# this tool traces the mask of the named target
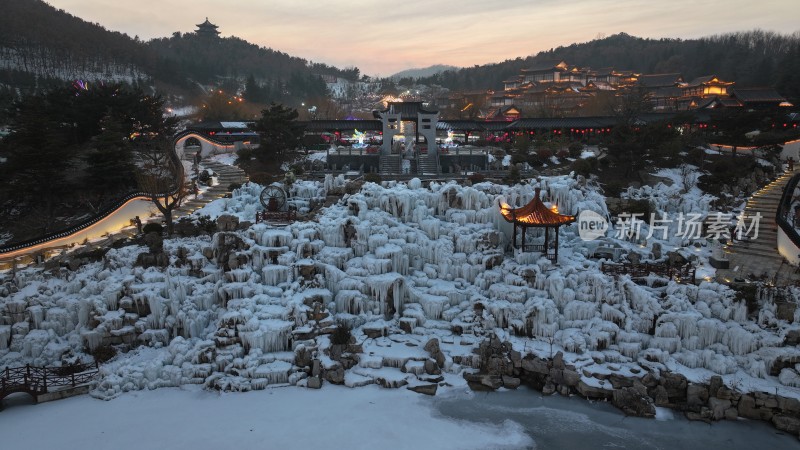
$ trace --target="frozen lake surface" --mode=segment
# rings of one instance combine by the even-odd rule
[[[275,388],[256,392],[219,394],[193,386],[127,393],[111,401],[103,401],[84,396],[38,405],[30,405],[26,397],[13,396],[5,401],[6,409],[0,413],[0,435],[8,448],[116,449],[120,450],[153,448],[190,449],[250,448],[303,449],[315,447],[365,449],[590,449],[613,448],[638,449],[707,449],[800,448],[797,438],[779,432],[767,424],[747,421],[707,424],[688,421],[669,411],[658,411],[666,420],[627,418],[608,404],[589,402],[578,398],[544,397],[529,389],[491,393],[474,393],[453,388],[436,397],[426,397],[403,389],[389,390],[371,386],[356,389],[327,385],[323,389]]]

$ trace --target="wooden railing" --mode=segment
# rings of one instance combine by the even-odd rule
[[[88,383],[97,375],[98,371],[97,363],[55,367],[36,367],[28,365],[21,367],[12,368],[6,367],[0,374],[0,399],[13,393],[24,392],[34,396],[46,393],[50,388],[73,387]]]
[[[644,278],[652,274],[666,278],[673,279],[680,282],[695,282],[696,268],[690,264],[679,266],[672,266],[665,264],[654,264],[646,263],[642,264],[624,263],[614,263],[616,264],[602,263],[601,268],[603,273],[614,276],[628,275],[632,278]]]

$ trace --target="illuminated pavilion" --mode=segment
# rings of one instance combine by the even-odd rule
[[[513,238],[513,246],[517,249],[517,227],[522,228],[521,251],[536,251],[541,252],[549,259],[558,261],[559,233],[559,227],[575,222],[576,216],[558,214],[557,206],[547,207],[540,198],[541,189],[537,187],[535,191],[535,196],[528,204],[518,208],[513,208],[508,204],[500,203],[500,212],[504,219],[514,225]],[[528,227],[545,228],[544,244],[525,244],[526,231]],[[552,253],[549,245],[549,228],[555,228],[555,245]]]

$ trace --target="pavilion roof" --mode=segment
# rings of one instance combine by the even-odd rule
[[[565,225],[575,221],[577,217],[569,215],[562,215],[544,205],[540,198],[540,188],[536,188],[534,197],[528,204],[518,208],[513,208],[509,205],[504,203],[500,203],[500,213],[507,222],[516,223],[525,227],[541,227]]]
[[[219,27],[215,25],[210,22],[207,17],[203,23],[195,25],[198,27],[203,28],[213,28],[215,29]]]

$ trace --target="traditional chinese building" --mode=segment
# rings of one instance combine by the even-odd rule
[[[717,95],[724,96],[728,95],[730,87],[735,83],[733,82],[723,81],[714,75],[710,75],[706,76],[700,77],[694,79],[682,87],[684,97],[701,97],[703,98]]]
[[[220,33],[217,26],[209,22],[208,18],[206,18],[205,22],[196,25],[198,29],[194,32],[199,36],[209,38],[217,38]]]
[[[565,61],[561,60],[549,60],[536,63],[534,66],[527,69],[522,69],[521,73],[524,82],[557,82],[562,80],[562,77],[570,78],[569,67]]]
[[[575,216],[558,214],[557,205],[546,206],[540,197],[541,188],[536,188],[534,198],[526,205],[515,209],[504,203],[499,204],[501,214],[506,221],[513,224],[512,244],[517,249],[517,228],[522,228],[521,251],[541,252],[547,258],[557,262],[558,258],[559,236],[559,226],[571,224],[577,220]],[[526,232],[528,227],[544,228],[544,244],[526,244]],[[550,245],[550,228],[554,228],[555,239],[554,246]]]

